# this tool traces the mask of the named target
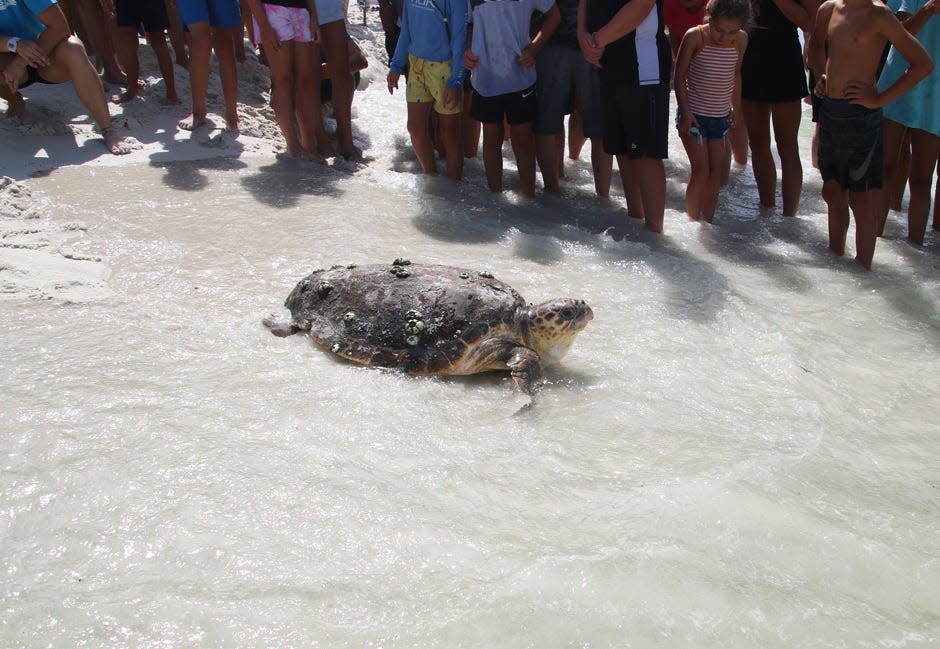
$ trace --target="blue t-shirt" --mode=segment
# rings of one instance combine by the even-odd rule
[[[45,26],[36,16],[50,7],[57,4],[56,0],[0,0],[0,35],[13,36],[34,41],[45,30]]]
[[[448,80],[448,88],[457,89],[462,88],[464,75],[463,56],[466,44],[467,4],[465,0],[405,0],[403,7],[403,15],[400,22],[401,30],[395,52],[389,67],[390,71],[401,74],[407,63],[409,54],[430,61],[451,62],[451,76]]]
[[[522,91],[536,83],[536,67],[526,68],[516,62],[524,48],[530,44],[529,31],[532,15],[536,10],[546,13],[555,5],[554,0],[471,0],[473,29],[471,51],[480,60],[471,73],[471,84],[479,94],[488,97]]]

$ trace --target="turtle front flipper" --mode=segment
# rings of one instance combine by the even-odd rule
[[[533,395],[541,377],[541,360],[538,354],[531,349],[522,346],[512,348],[506,363],[516,384],[522,392],[528,395]]]
[[[273,314],[272,314],[262,320],[263,325],[268,328],[273,335],[280,337],[286,337],[294,334],[300,331],[309,331],[309,324],[305,327],[293,321],[285,321]]]

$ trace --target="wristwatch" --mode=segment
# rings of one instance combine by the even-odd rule
[[[18,36],[8,37],[6,45],[8,51],[12,53],[16,53],[18,41],[20,40]]]

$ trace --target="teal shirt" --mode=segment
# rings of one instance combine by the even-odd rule
[[[933,15],[915,36],[926,50],[935,63],[934,71],[927,77],[918,83],[911,91],[884,107],[883,111],[884,117],[908,127],[926,131],[940,137],[940,57],[940,16]],[[895,48],[891,47],[884,69],[878,83],[878,88],[881,92],[896,82],[908,67],[908,63]],[[912,15],[918,12],[927,0],[902,0],[896,11]]]

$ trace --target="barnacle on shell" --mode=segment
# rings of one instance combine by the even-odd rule
[[[328,282],[320,282],[315,289],[317,294],[321,299],[326,297],[334,288],[332,284]]]

